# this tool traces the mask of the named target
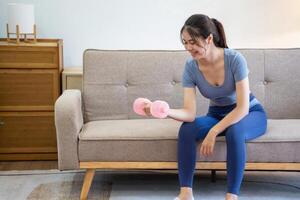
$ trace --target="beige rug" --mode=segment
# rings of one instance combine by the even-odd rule
[[[82,182],[80,181],[58,181],[60,182],[55,182],[43,184],[41,184],[32,191],[26,199],[27,200],[53,199],[70,200],[78,200],[80,196],[81,186],[82,188]],[[109,200],[112,188],[112,184],[111,182],[99,181],[95,181],[91,190],[89,194],[89,199],[92,200]]]
[[[97,171],[89,193],[88,199],[93,200],[172,200],[177,195],[179,190],[177,174],[171,173],[147,172],[124,172]],[[0,172],[0,200],[79,200],[84,173],[80,171],[61,172],[57,170],[47,170],[43,171],[20,171]],[[242,186],[240,200],[300,200],[300,172],[245,172],[244,181]],[[210,176],[209,172],[201,171],[195,176],[194,183],[194,191],[195,199],[216,200],[224,200],[224,196],[226,192],[226,176],[225,172],[217,172],[217,182],[213,184],[210,180]]]

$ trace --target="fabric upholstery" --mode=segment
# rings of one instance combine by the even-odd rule
[[[95,160],[100,161],[176,161],[177,149],[177,137],[179,128],[182,123],[171,119],[132,119],[128,120],[105,120],[90,122],[85,124],[79,136],[79,159],[82,161],[91,161]],[[300,154],[296,154],[293,148],[300,147],[300,118],[293,120],[268,120],[268,130],[264,135],[256,139],[247,142],[248,154],[248,161],[255,162],[286,162],[291,161],[296,162],[300,162]],[[212,157],[206,158],[197,158],[203,161],[226,161],[226,148],[225,137],[217,137],[215,153]]]
[[[58,154],[58,165],[59,169],[75,169],[79,168],[78,149],[78,136],[83,126],[82,102],[81,99],[82,99],[80,90],[65,90],[61,96],[57,100],[55,103],[55,122],[57,138]]]
[[[295,118],[299,118],[300,114],[300,81],[299,77],[300,73],[300,50],[298,49],[283,50],[277,49],[272,50],[265,51],[265,79],[267,83],[265,89],[265,93],[266,109],[270,117],[275,118],[291,119]]]

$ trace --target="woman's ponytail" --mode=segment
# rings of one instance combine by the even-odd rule
[[[217,20],[213,18],[211,19],[212,21],[215,25],[217,29],[218,34],[219,36],[218,41],[214,41],[218,44],[217,46],[225,48],[228,48],[226,40],[225,32],[222,24]]]

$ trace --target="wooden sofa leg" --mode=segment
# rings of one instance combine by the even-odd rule
[[[80,197],[80,200],[86,200],[87,198],[90,187],[95,173],[95,169],[87,169],[85,175],[83,184]]]
[[[216,170],[211,170],[211,182],[215,183],[216,181]]]

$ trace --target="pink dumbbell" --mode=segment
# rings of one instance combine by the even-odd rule
[[[134,112],[140,115],[146,116],[146,113],[144,111],[145,106],[148,102],[151,106],[152,104],[152,103],[149,99],[143,98],[138,98],[134,101],[133,108]]]
[[[153,116],[157,118],[165,118],[167,117],[169,113],[169,108],[170,110],[168,103],[164,101],[156,100],[158,101],[155,101],[151,104],[150,111]]]

